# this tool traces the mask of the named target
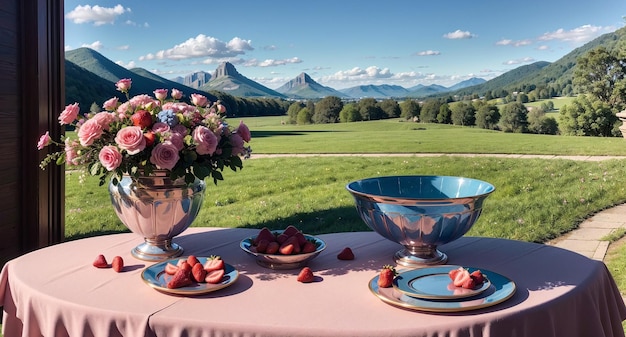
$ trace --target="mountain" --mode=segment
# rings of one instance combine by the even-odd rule
[[[481,84],[486,82],[487,81],[481,78],[480,78],[473,77],[469,79],[458,83],[454,85],[447,88],[448,90],[452,91],[461,89],[472,86]]]
[[[152,94],[155,89],[162,88],[168,89],[175,88],[182,91],[187,98],[193,93],[200,93],[204,95],[211,101],[215,101],[217,97],[207,92],[201,92],[197,89],[189,87],[183,85],[156,75],[141,68],[127,69],[113,62],[94,50],[87,48],[79,48],[65,52],[65,59],[73,64],[86,70],[111,83],[116,83],[119,79],[126,78],[132,79],[131,96],[138,94]],[[102,105],[103,101],[97,101],[97,103]],[[123,98],[118,91],[117,96]],[[115,89],[114,84],[111,88]]]
[[[79,103],[82,111],[88,111],[92,103],[101,104],[107,99],[114,96],[119,96],[120,92],[116,90],[114,82],[108,81],[85,69],[67,60],[65,62],[65,104]]]
[[[303,72],[295,78],[286,83],[282,86],[276,89],[276,91],[289,97],[296,98],[312,99],[317,98],[323,98],[329,96],[335,96],[341,98],[345,98],[349,96],[330,87],[323,86],[315,81],[307,74]]]
[[[340,90],[341,92],[350,97],[355,98],[364,98],[366,97],[380,99],[394,97],[405,97],[409,94],[409,90],[401,86],[395,85],[361,85]]]
[[[286,98],[286,96],[280,93],[251,80],[237,72],[234,66],[228,62],[224,62],[220,64],[212,75],[212,79],[199,89],[209,92],[211,90],[224,92],[233,96],[248,97],[261,97],[282,98]]]
[[[211,74],[203,71],[198,71],[200,72],[195,72],[185,76],[186,77],[177,77],[173,80],[178,83],[194,88],[198,89],[210,81],[211,77]]]
[[[426,97],[431,95],[440,93],[449,92],[450,90],[444,86],[433,84],[427,86],[423,86],[415,90],[411,91],[407,94],[408,97],[417,98]]]

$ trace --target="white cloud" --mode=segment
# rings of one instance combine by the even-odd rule
[[[535,49],[544,51],[546,50],[550,50],[550,47],[546,45],[543,45],[539,46]]]
[[[303,61],[302,60],[296,57],[293,58],[281,60],[277,60],[269,59],[261,62],[257,64],[257,66],[262,67],[268,67],[284,65],[289,64],[293,64],[300,63]]]
[[[67,18],[78,24],[93,22],[97,26],[107,24],[113,24],[116,18],[124,13],[131,12],[131,8],[125,8],[119,4],[114,7],[109,8],[96,5],[92,6],[88,5],[78,6],[68,13],[66,15]]]
[[[503,39],[498,41],[494,44],[498,45],[507,46],[512,46],[517,47],[524,46],[532,44],[532,41],[528,39],[520,40],[516,41],[508,39]]]
[[[75,49],[69,45],[65,45],[64,47],[64,51],[67,51]]]
[[[427,50],[426,51],[422,51],[417,53],[418,56],[427,56],[440,55],[440,53],[439,51]]]
[[[116,61],[118,62],[114,62],[117,64],[128,69],[134,68],[136,67],[136,63],[133,61],[127,62],[129,63],[125,63],[122,61]]]
[[[508,65],[513,65],[526,63],[530,63],[535,61],[535,59],[531,57],[523,57],[525,58],[511,60],[503,62],[503,64]]]
[[[543,41],[557,40],[576,43],[577,44],[585,43],[606,32],[608,32],[614,29],[613,27],[605,27],[588,25],[584,25],[570,30],[559,29],[555,31],[545,33],[538,38],[538,40]]]
[[[103,43],[100,41],[96,41],[90,44],[82,44],[81,47],[86,47],[95,50],[101,50],[103,47]]]
[[[468,31],[466,31],[456,30],[456,31],[448,33],[443,35],[444,38],[451,39],[469,39],[474,37],[476,36]]]
[[[130,46],[128,45],[123,45],[119,46],[115,49],[122,50],[129,50],[130,48]]]
[[[199,33],[199,35],[169,49],[159,51],[154,54],[151,53],[140,57],[140,60],[163,59],[178,60],[192,58],[208,57],[213,58],[223,58],[232,57],[243,54],[247,51],[254,50],[250,40],[244,40],[236,37],[227,42],[220,41],[216,38],[204,35]]]

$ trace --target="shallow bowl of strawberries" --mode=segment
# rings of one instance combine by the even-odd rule
[[[495,189],[494,185],[481,180],[464,177],[442,176],[411,175],[407,176],[386,176],[369,178],[351,182],[346,185],[346,189],[352,194],[358,214],[368,227],[387,239],[405,246],[394,254],[394,260],[397,264],[407,267],[414,268],[430,265],[446,264],[448,258],[446,254],[440,251],[437,247],[460,238],[470,230],[481,214],[484,201]]]
[[[258,234],[247,238],[240,242],[240,248],[255,258],[257,263],[264,267],[272,269],[293,269],[302,267],[308,264],[308,262],[318,256],[327,246],[324,241],[314,236],[302,233],[297,227],[290,225],[283,230],[271,230],[266,227],[260,230]]]

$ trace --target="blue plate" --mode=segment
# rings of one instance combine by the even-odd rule
[[[219,290],[229,286],[237,280],[239,273],[232,265],[225,264],[225,273],[222,282],[217,284],[205,283],[198,283],[194,282],[190,286],[173,289],[167,288],[167,284],[173,275],[165,274],[165,266],[169,263],[176,265],[180,259],[187,259],[183,257],[179,257],[157,263],[144,269],[141,276],[145,283],[157,290],[171,294],[186,295],[196,295],[203,294]],[[208,257],[198,257],[198,260],[203,264],[207,262]]]
[[[383,288],[378,288],[378,275],[371,279],[369,283],[369,289],[373,294],[386,303],[396,306],[417,311],[436,312],[456,312],[474,310],[492,306],[504,302],[513,296],[516,290],[516,284],[506,277],[497,273],[481,269],[484,275],[489,279],[491,284],[486,290],[475,296],[458,299],[424,299],[409,296],[393,287]]]
[[[445,266],[437,266],[411,270],[399,273],[397,277],[394,278],[393,285],[397,290],[411,297],[431,299],[456,299],[475,296],[481,293],[489,288],[491,284],[488,278],[480,285],[473,289],[468,289],[454,286],[452,280],[448,274],[451,271],[462,267],[461,266],[447,265]],[[466,268],[470,273],[478,269],[476,268]]]

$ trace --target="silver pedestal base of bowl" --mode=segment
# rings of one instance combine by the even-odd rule
[[[406,247],[398,251],[394,255],[394,261],[399,265],[411,268],[417,268],[425,266],[444,264],[448,261],[448,256],[434,247]]]
[[[142,260],[147,261],[157,262],[181,256],[184,250],[182,247],[170,240],[152,240],[146,239],[144,243],[138,245],[130,251],[135,258]]]

